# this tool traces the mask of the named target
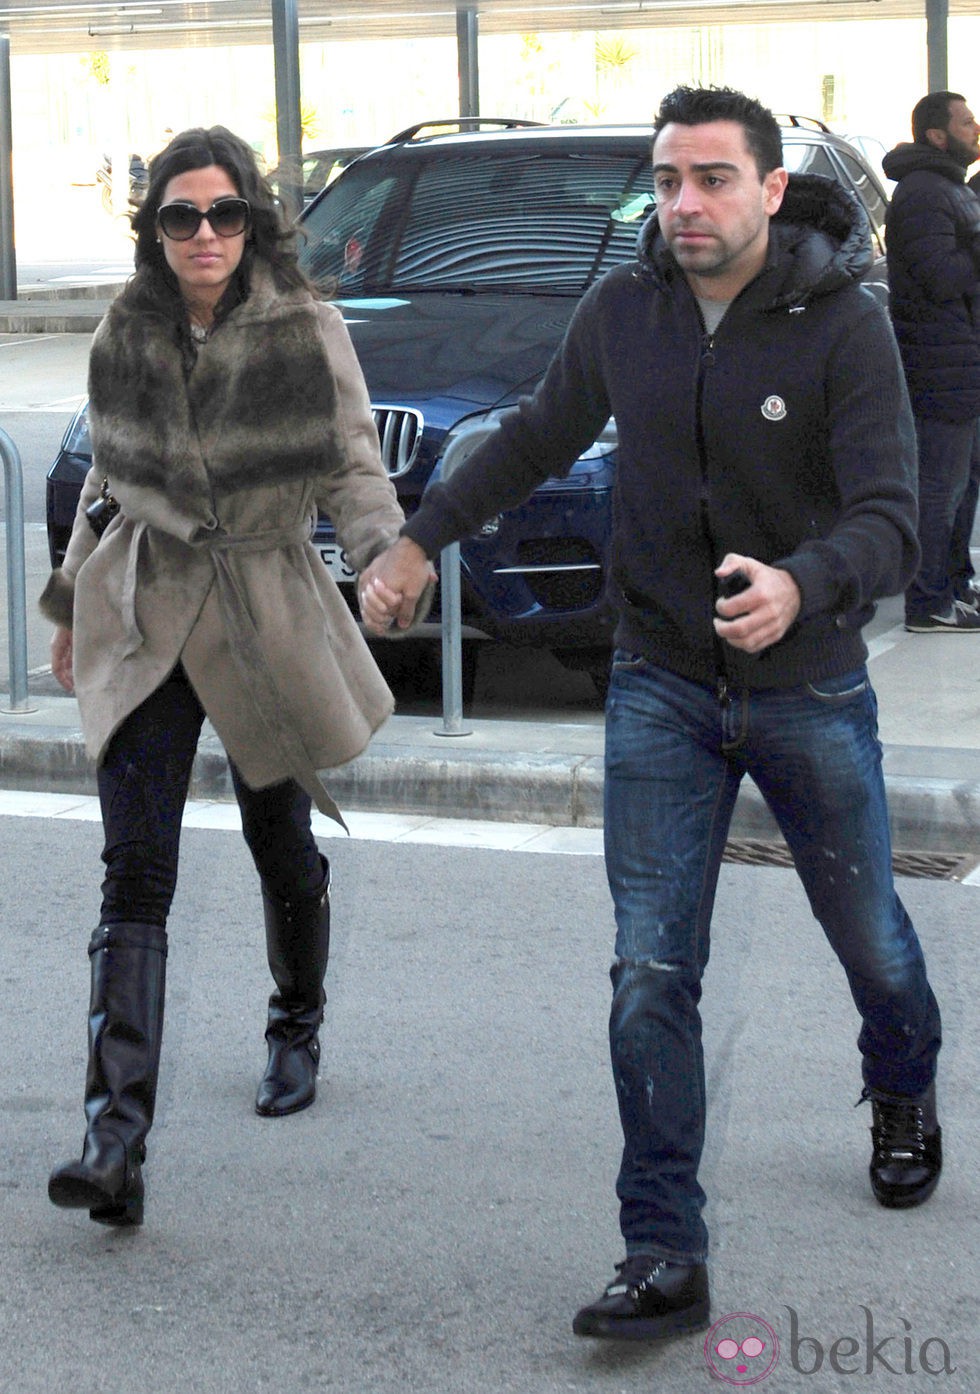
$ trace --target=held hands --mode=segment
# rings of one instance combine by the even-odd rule
[[[363,622],[369,632],[381,638],[393,625],[406,630],[412,623],[419,600],[426,588],[437,577],[434,568],[419,545],[407,537],[400,537],[394,544],[376,558],[359,577],[358,596]]]
[[[758,653],[783,637],[798,615],[802,601],[796,582],[788,572],[730,552],[715,571],[716,578],[721,579],[740,569],[751,583],[748,588],[729,598],[716,601],[717,616],[713,622],[716,633],[726,642],[738,649],[750,654]]]
[[[73,665],[73,631],[65,626],[57,626],[51,640],[51,666],[53,675],[66,692],[74,694]]]

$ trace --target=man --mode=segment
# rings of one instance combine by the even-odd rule
[[[614,414],[619,443],[609,596],[618,616],[606,725],[605,859],[617,920],[610,1041],[625,1146],[617,1185],[627,1257],[601,1297],[578,1313],[572,1327],[581,1336],[653,1339],[704,1328],[710,1321],[703,1197],[697,1174],[704,1133],[705,1088],[698,1007],[716,882],[739,782],[749,772],[764,793],[789,843],[813,909],[843,965],[861,1018],[864,1095],[872,1103],[872,1189],[886,1207],[916,1206],[934,1190],[942,1161],[933,1082],[941,1027],[915,932],[895,892],[875,714],[861,631],[877,597],[900,590],[916,567],[913,428],[900,363],[886,315],[859,281],[872,256],[866,221],[857,204],[829,179],[786,176],[778,125],[766,108],[730,89],[679,89],[665,98],[654,125],[653,164],[657,211],[641,232],[637,262],[612,270],[585,295],[541,386],[444,485],[432,488],[396,543],[362,577],[362,613],[375,632],[407,620],[437,552],[572,463]],[[719,581],[734,590],[740,572],[748,587],[730,598],[717,598]]]
[[[920,567],[906,593],[906,628],[913,632],[980,633],[980,610],[968,553],[977,493],[970,477],[980,415],[980,201],[965,183],[967,169],[980,158],[980,128],[962,95],[941,90],[919,100],[912,114],[913,142],[900,144],[882,160],[886,175],[897,182],[886,223],[891,315],[903,360],[914,413],[918,450]]]

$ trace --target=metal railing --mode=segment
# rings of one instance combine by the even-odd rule
[[[3,458],[6,499],[6,547],[9,666],[10,670],[10,703],[0,711],[14,713],[37,710],[28,703],[27,669],[26,578],[24,526],[23,470],[19,452],[10,437],[0,428],[0,454]]]
[[[433,734],[445,736],[461,736],[473,734],[463,724],[461,587],[459,543],[452,543],[440,553],[440,594],[441,600],[443,725]],[[444,481],[468,458],[489,433],[485,420],[461,428],[449,445],[442,460],[441,477]]]

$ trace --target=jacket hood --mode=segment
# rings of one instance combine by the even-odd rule
[[[831,178],[818,175],[791,174],[781,207],[771,221],[768,259],[763,275],[767,277],[768,308],[776,309],[800,304],[839,289],[852,282],[859,282],[874,262],[868,217],[856,197]],[[638,259],[643,267],[664,282],[682,273],[661,234],[656,212],[642,226],[638,239]]]
[[[964,183],[966,176],[966,169],[949,154],[929,144],[910,142],[898,144],[882,158],[882,168],[889,179],[899,181],[908,174],[923,170],[940,175],[956,183]]]

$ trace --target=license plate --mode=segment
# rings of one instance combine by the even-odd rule
[[[321,558],[336,582],[350,584],[356,579],[356,572],[347,562],[346,554],[338,544],[327,544],[319,548]]]

